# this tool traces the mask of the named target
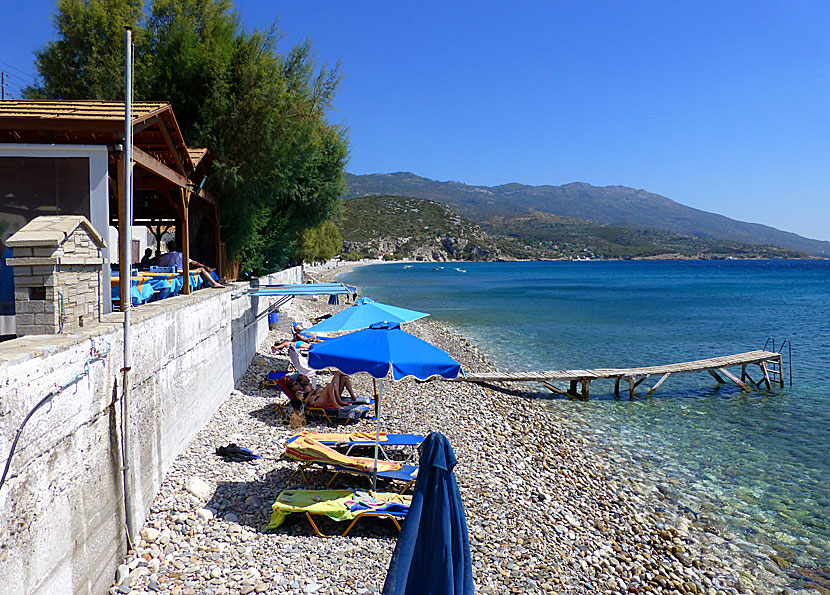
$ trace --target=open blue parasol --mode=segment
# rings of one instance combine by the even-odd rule
[[[353,305],[307,329],[307,333],[348,331],[368,328],[373,322],[384,321],[391,323],[399,323],[410,322],[424,317],[429,314],[376,302],[363,296]]]
[[[379,440],[381,409],[382,381],[391,371],[394,381],[413,376],[421,381],[436,376],[452,379],[462,373],[461,365],[443,350],[400,329],[400,325],[387,322],[375,322],[365,329],[313,344],[309,350],[308,362],[310,367],[317,369],[333,367],[347,374],[365,372],[380,380],[377,407],[377,431],[376,440]],[[377,441],[375,447],[375,466],[373,476],[373,490],[376,486],[378,447]]]
[[[453,471],[457,461],[452,448],[443,433],[431,432],[421,447],[419,470],[412,501],[392,557],[383,589],[383,595],[473,595],[474,589],[469,539],[463,505]]]

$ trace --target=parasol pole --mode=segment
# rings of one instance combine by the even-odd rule
[[[377,421],[375,446],[372,488],[373,493],[377,491],[377,476],[379,452],[380,430],[380,423],[381,399],[383,384],[383,379],[378,380],[379,387],[376,402],[377,407],[376,416]]]

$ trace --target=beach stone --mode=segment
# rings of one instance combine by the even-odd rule
[[[196,516],[205,521],[208,521],[214,518],[214,511],[208,508],[201,508],[196,511]]]
[[[198,476],[192,476],[187,478],[185,485],[185,490],[200,500],[209,500],[213,493],[213,490],[208,483]]]
[[[122,564],[118,566],[116,574],[116,584],[120,585],[129,574],[131,570],[127,564]]]
[[[160,534],[159,530],[152,527],[146,527],[141,530],[140,534],[144,541],[148,543],[154,543],[158,538]]]

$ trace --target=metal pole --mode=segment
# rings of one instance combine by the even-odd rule
[[[121,278],[122,287],[128,288],[124,308],[124,316],[122,400],[122,462],[124,493],[124,501],[127,531],[127,547],[131,547],[135,531],[133,504],[133,479],[130,466],[132,459],[130,435],[130,409],[129,405],[130,371],[132,365],[131,306],[131,242],[132,206],[133,201],[132,190],[132,125],[131,121],[132,101],[132,33],[129,26],[126,30],[126,64],[124,149],[125,153],[125,190],[125,221],[121,222],[121,228],[124,235],[122,261],[127,265],[120,270],[126,271],[126,278]]]
[[[376,438],[374,448],[374,463],[373,472],[372,491],[377,492],[377,476],[379,452],[380,430],[381,408],[381,398],[383,387],[383,379],[379,379],[378,383],[379,385],[377,400],[377,410],[376,415],[377,419],[376,432]]]

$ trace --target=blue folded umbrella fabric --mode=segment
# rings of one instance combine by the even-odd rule
[[[411,504],[391,560],[383,590],[383,595],[473,595],[474,591],[470,545],[463,504],[453,472],[457,460],[448,439],[441,433],[433,432],[428,435],[422,447],[418,475]]]

